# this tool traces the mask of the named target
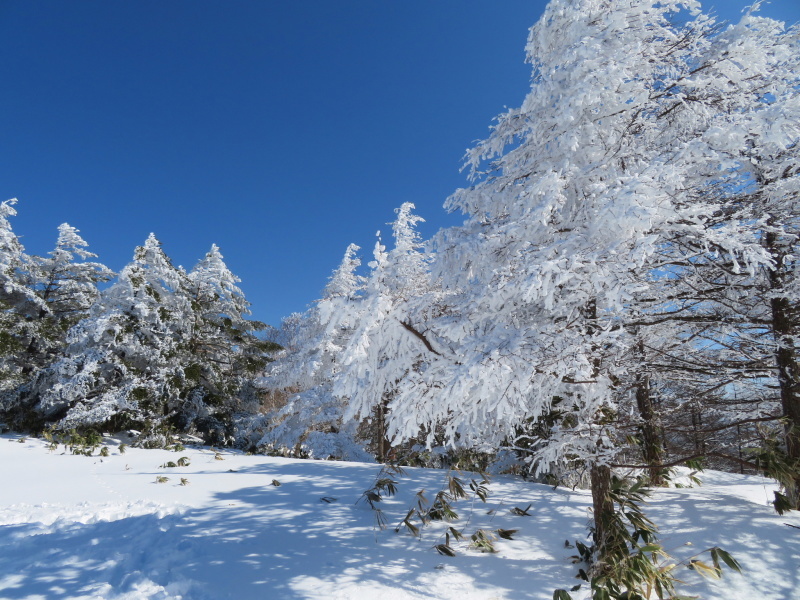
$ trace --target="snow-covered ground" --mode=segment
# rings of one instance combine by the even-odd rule
[[[519,530],[512,541],[498,540],[496,554],[483,554],[467,549],[465,542],[454,544],[458,557],[441,556],[431,547],[444,541],[442,525],[424,528],[421,540],[394,531],[423,487],[429,498],[444,485],[445,472],[410,468],[398,481],[399,493],[381,504],[391,526],[379,531],[371,510],[357,499],[373,484],[379,465],[295,460],[221,452],[219,461],[211,449],[188,448],[181,452],[129,449],[122,455],[114,441],[109,441],[110,457],[85,457],[49,451],[42,440],[0,435],[0,598],[7,599],[260,599],[534,599],[551,600],[554,589],[578,584],[565,540],[585,540],[591,499],[585,491],[552,488],[507,477],[494,478],[488,504],[461,499],[457,527]],[[689,570],[682,571],[683,593],[719,600],[795,600],[800,598],[800,528],[800,515],[777,516],[768,505],[774,487],[768,480],[708,471],[701,488],[660,490],[646,510],[661,527],[665,546],[679,559],[716,544],[731,552],[744,566],[743,576],[727,571],[721,582],[706,582]],[[160,468],[182,457],[190,459],[189,467]],[[531,504],[530,516],[516,516],[509,511]],[[586,585],[574,597],[586,596]],[[156,484],[159,475],[169,480]]]

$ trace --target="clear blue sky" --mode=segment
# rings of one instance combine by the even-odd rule
[[[350,242],[360,244],[365,262],[369,260],[377,229],[387,232],[395,208],[409,200],[428,221],[423,236],[459,220],[441,209],[446,196],[467,182],[459,169],[465,149],[487,134],[492,118],[506,107],[519,106],[528,88],[530,69],[523,61],[527,29],[535,22],[547,2],[526,0],[224,0],[0,0],[0,82],[0,197],[20,199],[13,226],[29,253],[44,254],[52,249],[60,222],[75,225],[107,266],[119,271],[152,230],[175,262],[189,268],[216,242],[252,304],[255,317],[277,326],[283,316],[302,310],[316,298]],[[761,14],[794,23],[800,21],[799,0],[773,0]],[[717,0],[720,17],[734,19],[748,0]]]

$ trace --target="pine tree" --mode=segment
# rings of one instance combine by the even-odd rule
[[[114,428],[133,426],[155,428],[162,426],[170,411],[170,403],[184,383],[185,376],[177,360],[182,340],[186,338],[191,309],[189,301],[180,291],[186,287],[187,274],[173,265],[162,249],[159,241],[151,234],[144,245],[136,248],[133,261],[122,270],[114,284],[102,292],[86,317],[70,329],[64,357],[39,375],[34,386],[34,393],[38,399],[38,409],[45,419],[56,420],[61,428],[108,425]]]
[[[30,273],[34,289],[47,306],[51,314],[63,323],[62,328],[66,329],[84,315],[98,298],[97,284],[111,279],[115,274],[103,264],[85,260],[98,256],[85,248],[89,245],[78,235],[79,230],[65,223],[58,227],[59,233],[56,248],[49,253],[49,257],[32,257]]]
[[[12,229],[9,218],[16,215],[15,205],[18,200],[12,199],[0,203],[0,393],[3,397],[0,401],[0,409],[7,413],[18,405],[14,391],[25,381],[35,365],[26,360],[26,356],[47,327],[42,327],[42,318],[50,314],[48,308],[40,299],[28,284],[26,273],[30,266],[31,258],[25,253],[22,245]],[[14,421],[16,415],[6,417]]]
[[[283,321],[281,344],[284,348],[274,363],[270,365],[264,385],[275,393],[286,398],[286,402],[268,416],[269,421],[256,445],[291,451],[300,450],[300,454],[326,458],[330,456],[344,459],[365,460],[368,456],[357,446],[357,420],[342,418],[346,407],[344,402],[333,394],[333,385],[342,370],[342,353],[363,315],[364,278],[356,272],[362,263],[357,255],[359,247],[350,243],[340,264],[333,272],[319,300],[304,313],[293,315]]]
[[[97,256],[85,249],[88,245],[78,234],[78,230],[65,223],[59,226],[59,234],[56,247],[47,257],[31,256],[24,274],[28,288],[32,289],[43,302],[36,319],[38,335],[31,339],[24,357],[26,367],[23,371],[29,374],[46,367],[59,357],[65,345],[66,331],[85,316],[98,297],[98,283],[109,281],[115,274],[103,264],[85,260]]]
[[[223,443],[232,435],[232,419],[238,414],[258,411],[260,399],[253,382],[256,377],[262,375],[270,353],[279,349],[278,344],[259,338],[256,334],[267,327],[264,323],[246,318],[250,313],[249,304],[237,284],[240,280],[228,269],[217,246],[213,244],[211,249],[187,276],[185,292],[191,305],[190,325],[180,351],[186,383],[180,394],[180,401],[171,405],[174,413],[172,420],[180,430],[197,429],[212,443]]]

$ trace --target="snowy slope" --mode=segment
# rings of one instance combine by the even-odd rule
[[[373,484],[378,465],[292,460],[223,452],[219,461],[212,450],[188,448],[182,452],[130,449],[122,456],[112,442],[110,457],[85,457],[48,451],[43,441],[0,435],[0,598],[7,599],[273,599],[355,599],[379,597],[383,600],[428,599],[551,599],[553,590],[578,584],[565,540],[585,540],[590,498],[586,492],[557,489],[500,476],[493,481],[488,505],[461,500],[457,506],[468,533],[479,527],[519,529],[514,541],[500,540],[497,554],[480,554],[458,544],[455,559],[438,555],[431,546],[444,541],[441,526],[425,528],[421,541],[393,530],[424,487],[429,497],[443,486],[445,472],[410,468],[399,480],[399,494],[383,503],[391,527],[377,530],[372,512],[357,499]],[[716,544],[731,552],[745,566],[745,576],[728,573],[720,583],[708,583],[686,570],[682,592],[720,600],[790,600],[800,598],[800,531],[784,524],[800,525],[800,515],[776,516],[767,504],[774,486],[761,478],[707,472],[702,488],[659,491],[647,511],[661,527],[666,547],[679,559]],[[532,505],[530,517],[511,515],[510,508]],[[192,462],[187,467],[159,468],[184,456]],[[155,483],[157,476],[169,477],[166,483]]]

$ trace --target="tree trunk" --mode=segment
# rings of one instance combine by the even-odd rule
[[[648,375],[638,375],[636,385],[636,396],[637,406],[642,420],[641,431],[643,460],[649,467],[649,483],[654,486],[661,486],[664,482],[664,469],[662,468],[664,451],[659,434],[655,410],[650,392],[650,384]]]
[[[781,241],[775,233],[769,231],[765,236],[765,246],[775,261],[775,267],[769,271],[770,287],[773,295],[770,300],[772,334],[776,344],[775,356],[782,407],[782,415],[786,420],[785,431],[786,449],[788,457],[797,464],[800,460],[800,376],[793,334],[794,325],[790,300],[785,294],[786,265],[786,249],[781,245]],[[800,508],[800,472],[795,471],[794,482],[786,485],[786,496],[794,509]]]
[[[375,434],[377,438],[377,458],[380,463],[385,463],[390,456],[391,448],[391,443],[386,436],[387,430],[386,414],[388,409],[388,399],[383,397],[377,408],[377,422],[376,424],[377,430]]]
[[[593,464],[590,470],[594,525],[595,531],[595,541],[598,565],[601,570],[608,556],[613,553],[615,543],[611,535],[611,524],[614,518],[614,504],[609,495],[611,483],[611,470],[609,466]]]
[[[800,462],[800,377],[789,315],[789,301],[785,298],[773,298],[771,302],[773,327],[773,333],[776,343],[776,365],[778,369],[778,375],[783,415],[786,419],[785,432],[787,454],[790,460]],[[786,494],[794,509],[800,508],[800,473],[795,473],[794,486],[787,486]]]

